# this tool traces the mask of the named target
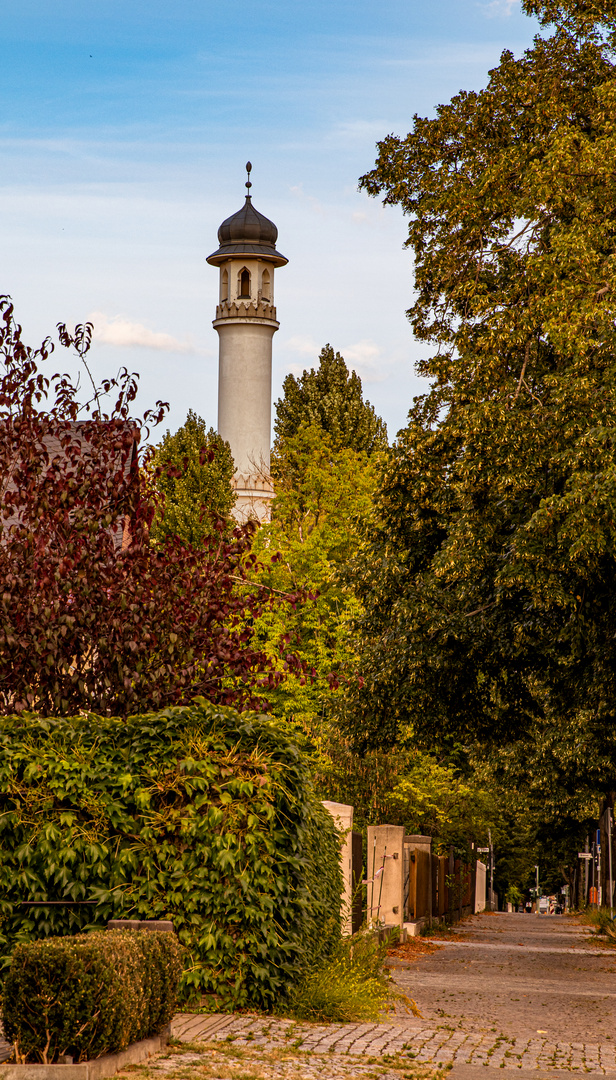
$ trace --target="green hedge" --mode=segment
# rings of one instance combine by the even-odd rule
[[[3,1029],[6,1038],[15,1045],[18,1062],[53,1063],[67,1053],[77,1062],[126,1048],[131,1043],[158,1033],[169,1023],[175,1010],[184,950],[173,933],[111,930],[61,938],[50,938],[16,947],[6,976],[3,1000]]]
[[[337,840],[332,820],[314,796],[308,762],[287,729],[266,717],[212,706],[201,698],[191,705],[122,720],[91,715],[69,719],[0,718],[0,949],[6,961],[17,942],[51,935],[74,933],[88,924],[105,925],[107,918],[171,918],[191,956],[180,987],[184,1000],[191,994],[210,995],[217,1009],[244,1006],[269,1007],[336,946],[340,933],[339,908],[341,888]],[[20,900],[96,899],[96,908],[19,907]]]

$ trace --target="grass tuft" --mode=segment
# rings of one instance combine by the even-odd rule
[[[606,907],[602,907],[598,909],[587,909],[582,917],[582,923],[595,927],[595,933],[599,935],[606,935],[612,939],[616,938],[616,925],[610,913],[610,909]]]
[[[392,996],[391,980],[384,966],[388,946],[379,943],[377,935],[366,932],[342,940],[333,956],[325,961],[299,984],[292,995],[284,1013],[302,1020],[336,1022],[364,1022],[379,1020]]]

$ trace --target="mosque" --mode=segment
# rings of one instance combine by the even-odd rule
[[[237,498],[234,514],[240,522],[255,517],[260,521],[269,520],[273,490],[270,477],[270,456],[272,381],[272,338],[279,326],[274,303],[274,271],[289,261],[276,248],[278,231],[274,223],[256,210],[252,203],[250,174],[252,167],[248,161],[245,204],[241,209],[223,222],[218,231],[219,248],[206,259],[208,263],[219,268],[219,299],[213,324],[219,336],[218,433],[229,443],[235,464],[234,484]]]

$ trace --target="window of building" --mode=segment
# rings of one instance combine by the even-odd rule
[[[245,268],[239,273],[239,298],[251,298],[251,280],[249,271]]]
[[[269,301],[271,298],[271,294],[270,275],[268,270],[264,270],[262,277],[262,295],[263,299]]]
[[[228,272],[225,268],[222,273],[221,280],[221,302],[228,300],[229,296]]]

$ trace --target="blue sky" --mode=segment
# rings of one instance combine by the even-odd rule
[[[521,54],[537,29],[512,0],[380,0],[313,0],[309,3],[185,0],[162,4],[159,0],[21,0],[3,21],[0,127],[2,230],[0,244],[0,291],[12,294],[27,339],[34,343],[58,323],[94,318],[97,337],[91,357],[97,374],[114,372],[121,363],[141,374],[141,407],[161,398],[171,403],[168,426],[175,430],[191,407],[216,426],[217,338],[211,326],[217,294],[217,273],[204,259],[216,246],[217,225],[242,204],[245,160],[253,161],[253,204],[278,224],[280,249],[291,261],[276,276],[276,300],[281,327],[274,339],[274,400],[286,373],[311,366],[329,341],[363,377],[365,392],[395,435],[421,386],[413,365],[426,348],[415,342],[404,314],[412,300],[412,258],[402,247],[406,230],[402,215],[357,192],[357,179],[374,164],[376,140],[390,132],[407,133],[415,111],[426,116],[460,89],[481,88],[504,47]]]

